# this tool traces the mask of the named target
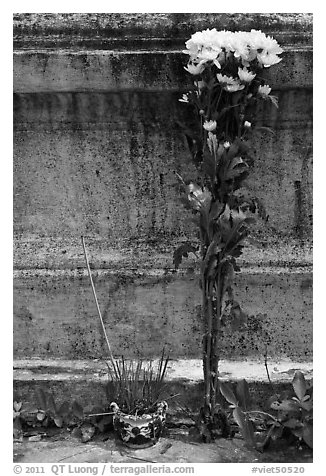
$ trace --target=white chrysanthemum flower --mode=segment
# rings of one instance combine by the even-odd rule
[[[265,86],[259,86],[258,90],[258,94],[263,98],[267,98],[270,92],[271,92],[271,88],[267,85],[263,85]]]
[[[283,49],[281,48],[276,40],[270,36],[266,36],[262,48],[266,53],[270,54],[275,55],[283,53]]]
[[[218,69],[232,56],[241,62],[242,66],[249,67],[251,62],[257,58],[259,63],[263,67],[268,67],[282,61],[277,55],[281,54],[283,50],[274,38],[267,36],[259,30],[252,29],[250,32],[242,32],[218,31],[214,28],[194,33],[189,40],[185,43],[187,49],[182,51],[190,56],[189,62],[196,65],[201,61],[214,63]],[[192,66],[191,71],[195,70]],[[198,74],[193,72],[190,74]]]
[[[223,75],[220,73],[219,72],[216,76],[218,80],[221,85],[228,84],[232,84],[236,83],[236,80],[232,77],[226,76],[228,75]]]
[[[224,90],[228,92],[234,92],[242,90],[246,86],[239,84],[241,83],[236,83],[238,84],[229,84],[224,86]]]
[[[219,62],[217,58],[220,54],[222,50],[220,43],[219,32],[217,32],[215,28],[211,30],[208,29],[203,31],[197,32],[191,36],[190,40],[185,43],[187,50],[182,51],[190,56],[190,61],[192,62],[205,61],[203,62],[213,61],[219,69],[221,67]]]
[[[282,60],[275,54],[270,54],[267,52],[263,51],[262,53],[258,53],[257,55],[257,59],[260,64],[264,67],[269,67],[275,64],[277,64]]]
[[[217,37],[220,45],[222,49],[223,49],[227,52],[231,51],[232,49],[232,44],[234,33],[229,31],[223,30],[218,32],[217,33]]]
[[[205,130],[210,132],[215,130],[217,126],[217,122],[215,120],[211,120],[209,121],[205,121],[203,125],[203,127]]]
[[[247,128],[251,128],[251,122],[247,121],[244,122],[244,127]]]
[[[180,97],[179,102],[189,103],[189,99],[187,95],[188,94],[183,94],[181,98]]]
[[[197,64],[192,63],[188,63],[187,67],[184,67],[184,69],[188,72],[193,75],[197,75],[201,74],[204,70],[205,68],[204,61],[202,61]]]
[[[249,38],[250,53],[252,60],[256,57],[260,65],[264,67],[269,67],[280,62],[282,60],[277,55],[282,53],[283,49],[280,47],[275,39],[269,36],[267,36],[259,30],[251,30]]]
[[[249,49],[247,37],[247,32],[235,32],[232,37],[231,44],[231,49],[234,53],[234,57],[240,59],[247,60],[248,58],[249,53]]]
[[[235,92],[244,89],[245,86],[241,84],[238,80],[228,76],[227,75],[217,74],[216,76],[223,89],[229,92]]]
[[[204,62],[211,61],[217,61],[217,58],[221,51],[221,49],[219,48],[217,49],[209,47],[203,47],[197,56],[200,61],[206,61]]]
[[[248,44],[251,50],[256,50],[263,49],[267,39],[265,34],[259,30],[252,29],[249,35],[248,36]]]
[[[255,77],[257,75],[251,72],[245,67],[243,69],[239,68],[238,69],[238,75],[241,82],[250,83]]]

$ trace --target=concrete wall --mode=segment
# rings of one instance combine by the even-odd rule
[[[276,37],[284,48],[283,61],[265,73],[279,100],[279,110],[266,105],[257,111],[255,122],[275,128],[275,136],[260,133],[253,143],[257,162],[251,181],[252,188],[264,199],[270,219],[267,226],[255,233],[261,247],[251,246],[244,256],[244,265],[295,265],[304,268],[287,287],[275,267],[264,273],[265,279],[272,279],[274,290],[287,289],[287,295],[275,310],[276,295],[259,301],[260,277],[253,279],[250,296],[244,292],[247,285],[245,279],[239,275],[239,292],[245,307],[254,315],[267,314],[270,321],[280,316],[279,335],[271,351],[297,357],[311,355],[311,276],[306,274],[311,262],[309,250],[312,233],[312,16],[308,14],[79,14],[16,14],[14,18],[14,136],[15,348],[16,356],[98,356],[102,351],[97,323],[92,334],[91,294],[84,281],[81,292],[76,269],[85,268],[79,235],[85,235],[93,268],[119,269],[120,274],[136,278],[138,268],[145,268],[145,282],[154,265],[156,285],[147,289],[143,281],[122,288],[100,282],[99,286],[109,325],[113,325],[117,350],[126,341],[125,352],[132,356],[139,347],[144,350],[142,339],[166,335],[176,356],[200,355],[201,329],[195,318],[198,299],[195,286],[182,278],[173,278],[168,291],[161,271],[172,266],[173,247],[194,234],[178,205],[174,171],[190,177],[193,173],[185,140],[175,122],[184,113],[178,96],[186,89],[185,56],[181,52],[185,41],[198,28],[244,29],[257,28]],[[160,338],[145,349],[146,355],[155,354]],[[261,351],[250,345],[243,355],[256,354]],[[289,338],[294,321],[297,325],[296,337]],[[107,286],[110,294],[109,304],[104,295]],[[232,356],[232,344],[225,351],[227,356]]]

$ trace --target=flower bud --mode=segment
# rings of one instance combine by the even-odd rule
[[[212,120],[208,121],[205,121],[203,125],[203,128],[208,131],[214,131],[216,129],[217,125],[216,121]]]

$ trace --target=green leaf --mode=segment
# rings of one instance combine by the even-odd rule
[[[225,180],[229,180],[234,179],[241,176],[243,174],[248,174],[248,165],[244,163],[243,164],[239,164],[239,165],[231,169],[229,169],[225,175]]]
[[[234,405],[236,406],[238,405],[238,401],[232,390],[231,386],[228,384],[224,382],[220,381],[219,384],[220,392],[229,403]]]
[[[241,379],[243,380],[238,381],[236,388],[236,395],[239,401],[239,404],[242,409],[246,411],[250,408],[251,402],[248,383],[245,379]]]
[[[287,411],[297,411],[299,410],[299,406],[298,403],[297,403],[292,400],[284,400],[280,402],[279,401],[275,401],[271,403],[270,408],[274,410]]]
[[[301,440],[303,437],[303,427],[299,427],[301,428],[295,428],[291,430],[293,435],[294,435]]]
[[[290,419],[282,423],[284,427],[286,427],[292,429],[298,428],[302,427],[302,424],[298,419],[294,418],[290,418]]]
[[[209,220],[214,220],[218,218],[223,211],[225,207],[225,204],[216,200],[211,203],[211,207],[209,213]]]
[[[22,406],[22,402],[18,402],[14,401],[13,406],[15,411],[18,412],[21,410]]]
[[[244,220],[244,222],[248,225],[252,225],[256,223],[256,219],[253,217],[246,217]]]
[[[296,371],[292,382],[293,388],[296,395],[300,401],[302,401],[306,393],[307,388],[306,386],[306,382],[303,373],[300,371]]]
[[[62,418],[58,416],[59,417],[54,418],[54,422],[56,426],[61,428],[63,424],[63,420]]]
[[[307,411],[307,412],[311,412],[313,409],[313,404],[312,400],[310,400],[306,401],[300,402],[300,407]]]
[[[278,99],[277,97],[273,95],[269,95],[268,98],[277,109],[278,107]]]
[[[238,154],[239,149],[239,145],[238,141],[234,141],[231,145],[227,151],[227,156],[228,160],[230,160]]]
[[[173,258],[173,262],[175,266],[175,269],[178,269],[182,261],[182,258],[185,257],[187,258],[189,252],[196,254],[197,248],[192,245],[191,243],[187,242],[186,242],[181,245],[174,251]]]
[[[266,126],[257,126],[253,129],[256,131],[261,131],[270,133],[274,135],[275,135],[275,131],[271,128]]]
[[[282,437],[283,431],[283,427],[281,426],[273,425],[272,430],[270,435],[271,439],[275,441],[276,440]]]
[[[311,448],[313,448],[313,427],[311,424],[305,423],[303,429],[302,437],[305,443]]]
[[[233,411],[233,417],[236,422],[238,425],[241,431],[241,433],[244,439],[248,445],[255,448],[256,446],[256,442],[252,423],[250,420],[246,419],[245,415],[239,407],[236,407]]]

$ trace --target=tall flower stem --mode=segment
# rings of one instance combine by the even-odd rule
[[[252,161],[246,136],[252,131],[251,118],[258,99],[270,100],[272,104],[277,105],[276,97],[268,96],[271,90],[259,73],[263,68],[279,63],[282,50],[274,39],[259,31],[243,32],[218,31],[214,28],[197,32],[185,43],[189,57],[187,70],[193,77],[194,88],[182,102],[188,102],[194,107],[196,124],[193,132],[186,126],[186,135],[198,174],[197,182],[183,183],[192,213],[200,215],[198,221],[200,240],[203,338],[204,406],[201,410],[201,433],[205,441],[216,437],[216,414],[222,411],[215,406],[219,393],[219,365],[221,353],[222,319],[234,329],[240,329],[247,316],[233,296],[232,284],[235,271],[240,271],[235,259],[240,256],[253,219],[250,215],[255,214],[262,219],[265,213],[250,192],[236,193],[245,188]],[[176,269],[189,248],[193,253],[198,247],[183,244],[174,252]],[[194,123],[189,121],[192,128]]]
[[[204,380],[205,382],[205,404],[210,407],[211,401],[211,357],[212,335],[212,319],[213,319],[211,302],[208,295],[209,291],[208,292],[209,287],[207,281],[204,276],[202,280],[203,284],[202,306],[203,319],[205,324],[205,332],[203,346],[204,346],[203,351]]]
[[[218,391],[219,370],[220,352],[220,336],[221,313],[223,294],[223,285],[222,280],[221,267],[219,263],[218,268],[217,276],[215,282],[215,292],[216,304],[213,334],[212,362],[212,408],[215,408],[217,391]]]

